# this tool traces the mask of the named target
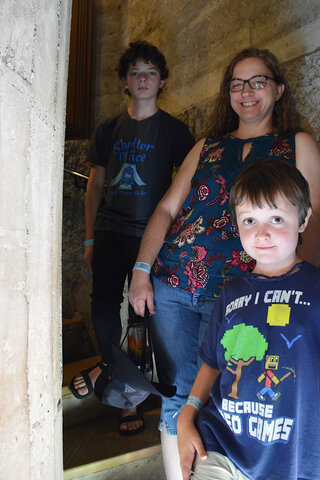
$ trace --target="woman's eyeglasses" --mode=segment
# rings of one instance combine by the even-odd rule
[[[232,92],[239,92],[243,91],[246,83],[248,83],[249,87],[252,89],[257,90],[265,88],[268,80],[275,80],[272,77],[264,75],[256,75],[247,80],[244,80],[236,78],[232,79],[229,84],[229,91]]]

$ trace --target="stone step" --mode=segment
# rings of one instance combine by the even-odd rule
[[[150,447],[142,450],[112,458],[73,468],[64,471],[64,480],[129,480],[166,480],[163,463],[160,445],[154,447]]]
[[[64,479],[89,479],[96,480],[111,479],[115,480],[140,479],[164,480],[159,433],[157,427],[160,415],[160,398],[156,396],[150,396],[143,403],[142,407],[146,425],[145,431],[137,435],[129,437],[120,436],[118,432],[118,423],[121,410],[101,404],[94,394],[82,400],[75,399],[67,385],[76,373],[98,362],[101,357],[94,357],[64,365],[63,398],[64,438],[64,460],[65,468]]]
[[[97,343],[93,331],[90,319],[76,312],[72,318],[64,318],[62,323],[63,333],[63,355],[64,363],[70,363],[82,359],[84,359],[97,354]]]
[[[71,393],[63,394],[63,422],[64,428],[69,428],[97,418],[103,417],[105,418],[113,416],[113,409],[101,403],[94,394],[85,399],[81,400],[75,398]],[[69,387],[65,387],[66,390]]]
[[[102,472],[105,478],[127,479],[126,473],[128,469],[141,473],[140,479],[162,479],[162,460],[157,457],[161,454],[160,437],[157,427],[160,415],[160,408],[150,409],[157,398],[149,399],[149,405],[144,402],[143,413],[146,425],[144,432],[134,436],[125,437],[120,435],[118,431],[118,423],[120,416],[120,410],[110,407],[106,407],[109,411],[108,415],[103,415],[92,420],[70,426],[64,426],[64,479],[74,479]],[[149,469],[159,471],[159,477],[148,475]],[[144,471],[146,476],[142,476]]]

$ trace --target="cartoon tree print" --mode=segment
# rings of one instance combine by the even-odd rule
[[[221,342],[225,349],[225,358],[228,362],[226,369],[235,376],[231,391],[228,395],[233,398],[238,399],[238,386],[242,373],[242,368],[251,364],[255,360],[262,360],[268,347],[268,344],[263,336],[256,327],[246,325],[242,323],[234,326],[233,328],[225,332]],[[236,365],[236,371],[230,367],[231,363]]]

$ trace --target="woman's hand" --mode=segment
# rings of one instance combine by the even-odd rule
[[[136,314],[143,317],[145,312],[145,308],[146,302],[150,314],[155,314],[153,288],[151,282],[149,274],[143,271],[137,270],[133,270],[132,280],[131,281],[129,291],[129,300]]]
[[[204,448],[200,435],[193,422],[193,421],[183,418],[183,412],[179,415],[178,424],[178,445],[180,457],[180,464],[182,472],[183,480],[189,480],[194,460],[196,453],[203,460],[207,458],[207,454]]]

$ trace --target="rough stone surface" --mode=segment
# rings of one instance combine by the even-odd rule
[[[94,23],[93,27],[94,43],[94,61],[95,79],[93,92],[94,102],[95,126],[106,118],[111,118],[118,114],[122,103],[122,87],[119,81],[118,75],[116,70],[119,59],[119,52],[123,51],[122,22],[123,18],[122,11],[124,0],[104,1],[106,0],[96,0],[94,3]]]
[[[166,478],[163,463],[162,455],[158,454],[148,458],[141,460],[129,463],[125,465],[112,468],[108,470],[93,474],[82,476],[81,480],[157,480],[165,480]]]
[[[83,252],[84,252],[83,242],[85,238],[85,226],[84,201],[86,182],[65,171],[64,175],[63,196],[63,231],[62,244],[63,266],[63,318],[73,318],[75,312],[90,312],[90,289],[91,277],[87,271],[82,261]],[[65,145],[65,168],[82,174],[88,176],[89,172],[89,167],[86,161],[86,156],[89,146],[89,140],[77,141],[68,140]],[[88,291],[88,295],[78,295],[79,289]]]
[[[19,0],[1,3],[0,18],[0,143],[2,158],[0,165],[0,249],[2,253],[0,261],[0,300],[2,319],[0,326],[1,362],[2,367],[1,380],[2,391],[0,432],[1,444],[0,448],[1,478],[10,479],[62,479],[61,361],[61,241],[63,146],[68,54],[70,30],[71,2],[34,0],[32,4]]]
[[[208,104],[217,92],[224,68],[237,51],[250,46],[271,49],[278,57],[283,64],[313,55],[320,47],[320,4],[318,0],[271,0],[263,4],[249,0],[241,0],[241,9],[235,0],[217,0],[210,2],[203,0],[178,0],[174,2],[162,0],[161,5],[154,1],[132,0],[112,2],[108,0],[100,0],[96,9],[97,17],[95,35],[99,37],[96,54],[97,71],[95,92],[96,124],[104,118],[117,114],[126,103],[114,69],[121,53],[130,41],[144,39],[156,44],[165,55],[168,62],[170,73],[169,81],[160,98],[160,105],[171,113],[178,114],[187,109]]]
[[[320,47],[318,51],[305,57],[301,57],[286,64],[286,70],[287,76],[295,96],[297,108],[303,119],[302,123],[305,130],[312,134],[320,142],[320,120],[319,116],[320,102]]]

